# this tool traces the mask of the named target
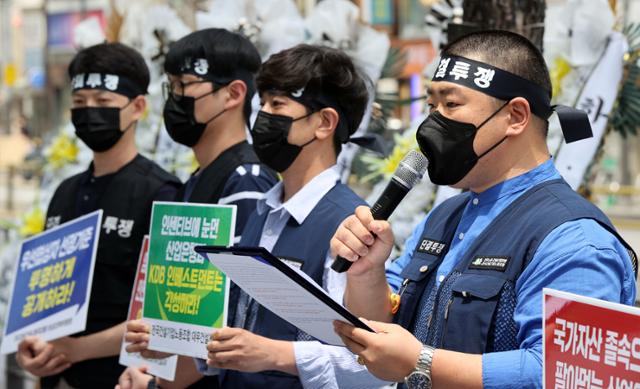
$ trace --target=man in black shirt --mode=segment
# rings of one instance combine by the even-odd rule
[[[36,337],[27,337],[21,343],[16,357],[21,367],[41,378],[41,388],[113,388],[124,368],[117,363],[142,238],[148,231],[151,207],[154,200],[171,200],[175,198],[180,182],[153,162],[139,154],[135,144],[135,129],[137,121],[143,116],[146,106],[145,96],[149,82],[149,71],[141,55],[129,47],[116,43],[106,43],[87,48],[79,52],[69,66],[73,97],[71,116],[77,135],[93,152],[93,161],[87,170],[64,181],[57,189],[49,205],[45,227],[50,228],[101,208],[103,215],[86,328],[84,332],[47,343]]]

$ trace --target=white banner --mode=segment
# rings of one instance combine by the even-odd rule
[[[580,186],[589,166],[593,161],[606,129],[608,118],[618,93],[619,84],[622,78],[623,64],[623,58],[628,46],[625,38],[620,32],[613,32],[610,36],[605,52],[587,82],[577,102],[576,108],[584,110],[588,113],[594,137],[569,144],[564,144],[557,155],[555,161],[555,165],[565,179],[575,191]]]

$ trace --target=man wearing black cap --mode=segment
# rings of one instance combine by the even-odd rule
[[[93,151],[93,161],[88,170],[65,180],[57,189],[49,205],[45,227],[50,228],[98,209],[104,210],[85,332],[51,342],[44,342],[36,337],[29,337],[20,343],[17,359],[21,366],[35,375],[48,378],[41,380],[43,388],[61,387],[86,388],[113,388],[122,369],[116,356],[119,352],[142,239],[148,230],[152,201],[174,199],[180,183],[177,179],[138,153],[135,143],[135,123],[143,116],[146,106],[145,96],[149,82],[149,72],[142,56],[133,49],[117,43],[95,45],[79,52],[69,66],[73,95],[71,115],[77,136]]]
[[[553,110],[557,111],[567,143],[592,136],[587,115],[572,108],[550,106],[551,88],[548,71],[541,53],[528,40],[516,34],[500,31],[477,32],[462,38],[445,48],[432,82],[428,100],[430,115],[417,130],[418,145],[429,160],[429,177],[435,183],[470,190],[435,207],[406,242],[406,252],[390,265],[385,277],[385,263],[391,251],[393,235],[387,221],[374,221],[368,208],[361,207],[339,228],[331,242],[332,252],[352,261],[344,300],[355,314],[378,321],[369,323],[378,333],[369,333],[344,323],[336,323],[336,329],[360,363],[376,376],[414,388],[525,388],[542,386],[542,288],[547,287],[629,305],[635,300],[635,255],[601,211],[570,189],[555,168],[546,145],[547,121]],[[365,368],[354,362],[331,368],[338,382],[345,387],[351,386],[353,373]]]

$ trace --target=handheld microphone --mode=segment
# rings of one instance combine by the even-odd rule
[[[405,155],[382,194],[374,204],[371,209],[374,220],[387,220],[412,187],[420,181],[428,166],[428,161],[420,152],[413,150]],[[347,271],[353,263],[338,255],[331,267],[335,271],[341,273]]]

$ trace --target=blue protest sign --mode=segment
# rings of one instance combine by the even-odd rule
[[[22,243],[19,258],[16,266],[10,303],[0,353],[15,352],[19,343],[25,336],[36,335],[45,340],[51,340],[85,330],[93,272],[102,216],[103,211],[99,210],[63,224],[27,240]]]

